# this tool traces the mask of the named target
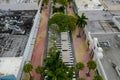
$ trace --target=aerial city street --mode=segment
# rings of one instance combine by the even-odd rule
[[[0,0],[0,80],[120,80],[120,0]]]

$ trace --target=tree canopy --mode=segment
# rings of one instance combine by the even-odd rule
[[[32,77],[30,73],[31,72],[33,68],[32,64],[28,63],[23,66],[23,70],[25,73],[29,73],[30,78],[30,80],[32,79]]]
[[[73,76],[74,67],[72,67],[70,68],[65,65],[60,58],[60,52],[57,48],[57,47],[54,46],[50,48],[48,54],[50,56],[45,59],[45,68],[44,66],[45,72],[44,70],[45,74],[44,76],[47,76],[47,80],[72,80]]]
[[[32,71],[33,67],[30,63],[28,63],[24,65],[23,70],[25,73],[30,73]]]
[[[76,64],[76,68],[80,70],[83,70],[84,66],[85,65],[81,62],[79,62]]]
[[[80,78],[77,80],[85,80],[85,78]]]
[[[93,80],[103,80],[103,79],[100,75],[96,75],[96,77],[95,75]]]
[[[75,28],[76,24],[76,18],[75,18],[72,16],[60,13],[56,13],[58,14],[54,14],[49,20],[48,24],[49,26],[53,24],[57,24],[59,27],[59,32],[70,31],[71,31],[75,30],[76,26]]]
[[[97,66],[96,62],[92,60],[88,62],[87,65],[90,70],[93,69],[94,70]]]
[[[79,25],[77,26],[83,29],[85,26],[86,24],[87,26],[87,21],[86,20],[88,19],[83,12],[81,16],[80,16],[76,14],[77,18],[77,23],[75,24]]]
[[[48,27],[51,27],[49,28],[52,33],[54,34],[59,32],[59,26],[56,24],[52,24]]]

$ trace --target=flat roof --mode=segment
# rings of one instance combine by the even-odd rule
[[[15,11],[22,10],[37,10],[38,8],[38,3],[18,3],[14,4],[0,4],[0,9],[3,10],[17,10]]]
[[[106,6],[110,9],[108,10],[120,10],[120,0],[101,0],[105,5]]]
[[[109,11],[97,10],[92,10],[88,11],[79,11],[78,14],[81,15],[83,13],[85,13],[85,15],[88,19],[90,21],[103,20],[112,20],[112,16]],[[119,12],[118,11],[118,13],[119,13]]]
[[[120,24],[120,16],[119,16],[115,18]]]
[[[0,0],[0,4],[7,4],[10,3],[8,4],[19,3],[31,3],[38,2],[38,0]]]
[[[104,33],[102,34],[107,33],[119,32],[119,31],[118,27],[114,24],[112,20],[108,20],[104,21],[98,20],[100,21],[88,21],[86,28],[86,29],[92,33]]]
[[[1,50],[0,55],[2,57],[14,57],[23,56],[23,53],[28,39],[27,35],[13,35],[5,33],[4,34],[0,34],[1,38],[0,36],[1,40],[0,38],[1,45],[0,43],[0,48],[2,48],[2,50],[0,49]]]
[[[113,19],[114,22],[117,26],[120,31],[120,16],[114,16]]]
[[[2,15],[0,17],[0,57],[16,57],[23,56],[24,51],[29,37],[30,33],[33,23],[32,21],[33,21],[34,16],[36,13],[36,11],[3,11],[5,10],[1,11],[0,12]],[[6,22],[6,21],[8,21],[7,25]],[[10,31],[8,29],[9,27]],[[9,18],[9,22],[8,20]]]
[[[0,60],[0,75],[3,75],[1,76],[6,75],[15,75],[15,77],[17,77],[20,67],[22,61],[22,57],[1,57]]]
[[[110,33],[112,34],[92,34],[92,37],[97,37],[98,38],[99,46],[101,46],[103,49],[103,58],[101,60],[103,67],[108,78],[108,80],[119,80],[120,79],[120,75],[119,77],[116,71],[112,66],[112,62],[119,66],[120,66],[120,41],[119,44],[117,39],[116,41],[115,35],[117,35],[115,34],[120,35],[120,33],[116,33],[117,34],[114,33]],[[107,43],[109,44],[106,44]]]
[[[12,2],[12,4],[17,3],[18,0],[0,0],[0,4],[9,4],[7,3],[11,4]]]
[[[76,5],[78,9],[78,11],[85,11],[88,10],[86,11],[93,10],[103,10],[104,7],[103,7],[99,1],[100,0],[75,0]],[[99,6],[100,5],[102,6]]]
[[[109,5],[115,6],[120,5],[120,0],[103,0]]]

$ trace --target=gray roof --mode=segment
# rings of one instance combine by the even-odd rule
[[[88,28],[86,29],[92,33],[96,33],[94,34],[99,33],[105,33],[103,34],[108,33],[119,32],[119,30],[112,20],[102,21],[99,20],[95,21],[88,21],[88,23],[86,27]]]

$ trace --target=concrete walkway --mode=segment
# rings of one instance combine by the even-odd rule
[[[49,13],[49,9],[47,8],[49,8],[48,6],[45,10],[45,8],[42,10],[41,19],[40,25],[38,31],[37,36],[34,47],[32,58],[31,62],[33,66],[32,77],[33,75],[34,80],[40,80],[40,75],[38,74],[36,74],[35,69],[38,65],[42,65],[43,56],[44,52],[45,44],[46,34],[48,21]]]
[[[92,80],[93,76],[94,75],[92,71],[90,72],[92,72],[90,77],[87,77],[86,74],[88,72],[87,63],[90,59],[90,57],[88,53],[88,47],[86,43],[86,41],[84,37],[79,38],[75,37],[78,35],[78,29],[76,29],[72,34],[73,41],[74,51],[75,51],[76,63],[78,62],[82,62],[86,65],[85,66],[84,70],[80,71],[79,75],[81,78],[85,78],[87,80]],[[73,9],[69,7],[68,10],[68,11],[70,15],[74,15]],[[81,32],[81,34],[82,34],[82,33]]]

